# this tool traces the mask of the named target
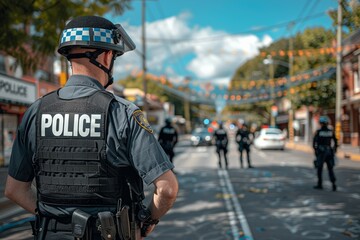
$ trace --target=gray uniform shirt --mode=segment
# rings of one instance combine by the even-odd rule
[[[109,110],[108,122],[107,151],[107,159],[116,166],[123,165],[133,166],[147,185],[151,184],[156,178],[174,167],[152,133],[145,127],[139,121],[138,115],[140,110],[137,106],[130,102],[119,97],[115,97],[116,101],[113,101]],[[33,180],[34,174],[32,163],[33,156],[35,152],[36,134],[36,115],[40,100],[36,100],[25,113],[17,132],[12,151],[9,168],[9,175],[19,181],[28,182]],[[104,90],[104,88],[97,80],[81,75],[73,75],[69,79],[64,87],[59,90],[59,97],[65,99],[72,99],[90,95],[99,90]]]

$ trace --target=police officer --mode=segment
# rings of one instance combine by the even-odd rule
[[[219,128],[215,130],[214,134],[216,149],[216,151],[218,155],[218,162],[219,168],[222,168],[221,152],[222,153],[224,158],[225,163],[225,167],[227,170],[228,166],[227,154],[228,148],[227,150],[228,144],[228,137],[227,133],[223,127],[223,123],[221,121],[219,124]]]
[[[175,128],[172,126],[170,117],[165,120],[165,126],[162,127],[159,133],[158,140],[165,152],[169,157],[170,161],[173,162],[174,152],[174,148],[178,140],[178,134]]]
[[[322,180],[322,176],[323,166],[325,162],[328,169],[330,181],[332,182],[332,190],[336,192],[337,188],[336,183],[335,185],[336,180],[333,168],[334,168],[334,160],[335,154],[337,150],[337,140],[335,136],[334,131],[328,128],[328,124],[329,122],[327,116],[321,116],[319,120],[321,127],[316,133],[313,139],[313,146],[315,153],[316,157],[315,164],[317,171],[318,182],[316,186],[313,187],[316,189],[323,189]]]
[[[240,164],[242,169],[243,167],[243,152],[245,149],[246,153],[248,165],[248,168],[253,168],[252,164],[251,166],[250,155],[250,144],[251,146],[253,136],[248,129],[247,124],[243,122],[243,123],[240,124],[240,128],[237,130],[236,137],[235,139],[239,146],[238,145],[238,149],[240,153]]]
[[[58,52],[70,61],[73,73],[64,87],[45,96],[33,103],[26,112],[18,129],[11,156],[5,192],[6,196],[28,211],[37,215],[33,233],[40,239],[56,239],[55,235],[68,236],[57,228],[57,233],[51,234],[48,222],[55,221],[74,227],[71,235],[88,239],[120,239],[119,235],[131,235],[131,239],[141,239],[149,234],[162,216],[169,210],[175,201],[178,189],[177,179],[171,170],[173,166],[154,136],[151,128],[143,114],[136,105],[112,94],[104,90],[113,82],[112,72],[115,59],[127,52],[135,49],[135,45],[122,27],[98,16],[76,17],[67,24],[61,36]],[[141,205],[144,198],[143,182],[148,185],[153,184],[156,189],[148,207]],[[35,177],[37,192],[30,186]]]

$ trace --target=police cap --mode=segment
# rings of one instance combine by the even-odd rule
[[[329,123],[328,117],[326,116],[321,116],[319,119],[319,123],[321,123],[325,124]]]
[[[117,56],[119,56],[128,51],[134,50],[136,46],[132,40],[122,27],[120,24],[114,24],[110,21],[104,18],[97,16],[81,16],[73,19],[67,24],[61,35],[58,52],[66,57],[70,49],[74,47],[80,47],[94,49],[113,50]]]
[[[165,121],[166,124],[168,125],[172,123],[172,119],[170,118],[166,118]]]

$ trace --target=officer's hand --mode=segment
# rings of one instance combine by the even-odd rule
[[[154,230],[155,226],[155,224],[151,224],[153,225],[148,225],[144,226],[143,224],[141,231],[142,235],[141,233],[142,237],[146,237]]]

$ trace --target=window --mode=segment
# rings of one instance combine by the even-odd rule
[[[5,57],[2,55],[0,55],[0,72],[6,73],[5,61]]]
[[[360,69],[360,65],[359,67],[360,60],[360,56],[358,56],[358,68],[355,72],[354,70],[354,93],[359,93],[360,91],[360,75],[359,77]]]
[[[36,79],[41,80],[39,81],[51,82],[50,75],[49,73],[43,70],[40,70],[40,69],[36,71],[34,75]]]

